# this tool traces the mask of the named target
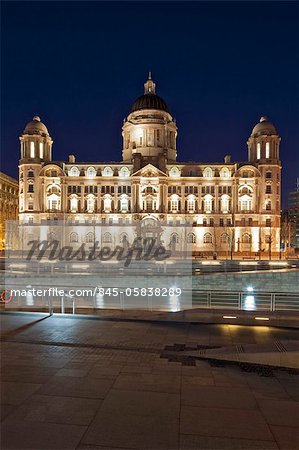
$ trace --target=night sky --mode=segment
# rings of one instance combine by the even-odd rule
[[[157,93],[166,100],[179,128],[178,143],[178,160],[183,161],[222,161],[225,154],[231,154],[234,162],[247,160],[247,139],[261,115],[267,115],[275,125],[282,138],[281,157],[283,164],[283,186],[286,191],[295,188],[295,178],[299,176],[299,89],[299,62],[298,3],[294,2],[196,2],[154,2],[111,3],[105,2],[2,2],[2,65],[1,139],[2,159],[1,170],[16,177],[19,154],[19,136],[28,121],[35,115],[40,115],[54,141],[53,160],[64,160],[73,152],[79,161],[121,161],[121,130],[122,122],[135,98],[142,94],[148,71],[152,71]]]

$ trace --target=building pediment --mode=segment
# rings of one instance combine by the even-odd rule
[[[131,176],[136,177],[143,177],[147,178],[162,177],[167,177],[166,173],[163,172],[151,164],[147,164],[146,166],[140,169]]]

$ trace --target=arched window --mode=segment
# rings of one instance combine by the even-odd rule
[[[221,196],[221,212],[225,213],[229,211],[229,203],[230,199],[228,195],[225,194]]]
[[[220,172],[220,176],[224,178],[228,178],[230,175],[229,169],[225,167],[221,169]]]
[[[86,243],[93,243],[94,241],[94,233],[92,232],[88,232],[86,236]]]
[[[203,176],[206,178],[212,178],[213,176],[213,172],[211,168],[210,167],[206,167],[203,172]]]
[[[96,175],[96,169],[93,167],[88,167],[86,171],[86,176],[89,177],[95,177]]]
[[[95,206],[95,199],[93,194],[89,194],[87,197],[87,211],[90,212],[94,212]]]
[[[60,210],[61,202],[61,190],[60,186],[56,185],[49,185],[47,189],[47,203],[48,209],[53,211]]]
[[[207,212],[212,212],[213,202],[213,198],[210,194],[206,194],[208,195],[205,195],[204,200],[204,211]]]
[[[177,178],[180,177],[180,170],[176,167],[172,167],[169,172],[169,176],[173,178]]]
[[[175,194],[171,196],[170,203],[170,208],[172,212],[174,212],[178,211],[179,207],[179,197]]]
[[[196,242],[196,237],[194,233],[189,233],[187,236],[187,243],[191,244],[195,244]]]
[[[102,172],[102,176],[107,177],[112,177],[113,175],[113,169],[112,171],[111,167],[108,167],[108,166],[104,168]]]
[[[177,233],[172,233],[170,238],[170,242],[173,243],[178,244],[179,242],[179,238]]]
[[[194,195],[189,195],[188,197],[187,204],[187,208],[189,212],[194,212],[195,210],[195,199]]]
[[[103,235],[103,243],[112,243],[112,236],[109,232],[105,232]]]
[[[130,176],[130,172],[128,168],[126,167],[122,167],[119,171],[119,176],[125,178]]]
[[[70,176],[75,177],[79,176],[79,171],[78,167],[71,167],[68,173],[69,175]]]
[[[128,235],[125,233],[121,233],[119,239],[120,244],[124,244],[126,241],[128,244]]]
[[[70,243],[78,243],[78,233],[74,232],[70,233]]]
[[[129,204],[127,195],[122,195],[120,198],[120,208],[121,212],[127,212],[129,208]]]
[[[227,233],[223,233],[222,235],[221,233],[221,239],[220,237],[221,243],[228,243],[229,241],[229,235]]]
[[[247,244],[251,242],[251,235],[248,233],[244,233],[242,236],[242,243]]]
[[[205,233],[203,237],[203,243],[206,244],[211,244],[213,243],[212,234],[210,233]]]
[[[71,196],[70,201],[70,206],[71,212],[76,212],[78,209],[78,201],[77,194],[76,196],[75,194]]]
[[[53,242],[56,238],[56,234],[53,232],[49,232],[47,236],[47,240],[50,242]]]
[[[104,210],[105,212],[109,212],[111,211],[112,201],[112,200],[110,195],[106,195],[104,198]]]

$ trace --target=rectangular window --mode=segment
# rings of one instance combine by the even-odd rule
[[[210,226],[214,226],[214,219],[212,218],[210,218]]]
[[[270,144],[268,141],[266,144],[266,158],[270,158]]]
[[[257,159],[260,159],[261,157],[261,145],[259,142],[257,145]]]
[[[266,210],[271,210],[272,209],[271,206],[271,202],[267,202],[266,205]]]
[[[33,201],[29,201],[28,206],[28,210],[33,210]]]
[[[44,154],[43,143],[40,142],[39,145],[39,150],[40,156],[39,154],[40,159],[43,159]]]
[[[206,226],[207,224],[207,219],[205,218],[203,218],[203,225]]]
[[[35,156],[34,142],[32,140],[30,143],[30,158],[34,158]]]
[[[271,219],[266,219],[266,227],[271,227]]]
[[[271,185],[266,185],[266,194],[271,194],[272,192],[272,190]]]
[[[29,193],[33,193],[34,191],[34,185],[33,184],[29,184],[28,187],[28,191]]]
[[[220,218],[219,223],[219,224],[222,228],[224,225],[224,219],[222,218]]]

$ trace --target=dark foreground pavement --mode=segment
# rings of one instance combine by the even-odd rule
[[[205,449],[209,450],[298,449],[299,386],[296,366],[299,330],[229,325],[210,325],[183,323],[139,322],[56,316],[47,319],[42,314],[0,314],[2,335],[1,350],[2,380],[1,393],[2,449]],[[277,358],[273,358],[273,353],[288,354],[285,364],[276,367]],[[244,355],[248,354],[258,356],[258,363],[244,364]],[[239,358],[223,360],[223,355],[243,355]]]

